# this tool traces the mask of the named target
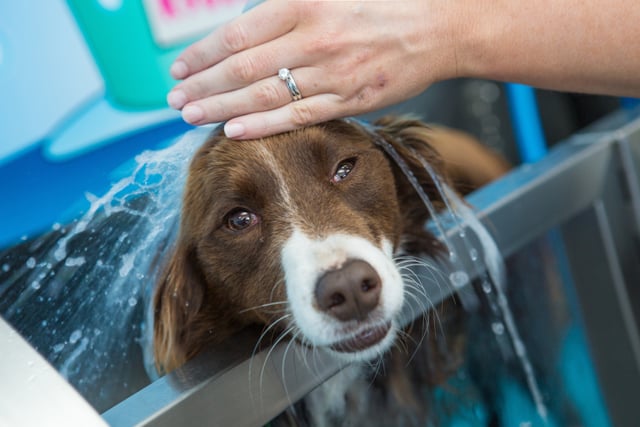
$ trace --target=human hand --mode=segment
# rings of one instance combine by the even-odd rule
[[[445,10],[428,0],[406,1],[302,1],[270,0],[261,4],[187,48],[177,59],[171,68],[172,77],[183,80],[167,95],[168,105],[181,110],[184,120],[195,125],[229,120],[224,129],[228,137],[242,139],[261,137],[340,117],[360,114],[391,105],[418,94],[434,82],[456,76],[454,36],[447,33]],[[289,67],[303,98],[293,102],[285,83],[277,78],[278,69]]]

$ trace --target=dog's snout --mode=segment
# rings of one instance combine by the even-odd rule
[[[380,294],[381,282],[377,273],[369,263],[361,260],[351,260],[340,268],[326,273],[319,279],[316,285],[315,294],[318,306],[323,311],[342,321],[353,320],[363,320],[378,305]]]

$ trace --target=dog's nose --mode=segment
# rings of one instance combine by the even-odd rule
[[[361,260],[351,260],[338,269],[327,272],[319,279],[316,285],[315,294],[319,308],[341,321],[354,320],[363,320],[378,304],[381,285],[379,276],[370,264]]]

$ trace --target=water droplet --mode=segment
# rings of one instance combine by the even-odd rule
[[[26,265],[29,269],[33,269],[36,265],[36,261],[35,258],[31,257],[26,261]]]
[[[130,297],[128,300],[128,302],[129,306],[134,307],[137,303],[137,299],[133,297]]]
[[[61,224],[59,223],[54,223],[52,226],[52,230],[56,231],[60,229],[61,228]]]
[[[476,261],[478,258],[478,252],[475,248],[471,248],[469,252],[471,260]]]
[[[57,261],[61,261],[65,258],[67,254],[66,249],[66,240],[61,240],[58,244],[57,248],[54,252],[54,257]]]
[[[41,288],[41,285],[39,281],[36,280],[31,283],[31,287],[35,290],[37,290]]]
[[[47,320],[43,320],[41,323],[42,328],[43,327],[46,327],[48,323],[48,321]]]
[[[65,345],[64,343],[60,343],[53,346],[53,351],[56,353],[58,353],[62,351]]]
[[[10,265],[5,263],[6,264],[3,264],[2,268],[3,272],[7,272],[10,271],[11,268]]]
[[[122,259],[122,264],[120,269],[119,272],[120,277],[125,277],[130,273],[133,268],[134,264],[135,254],[126,254],[121,257]]]
[[[463,271],[457,271],[450,274],[449,278],[455,289],[458,289],[463,287],[468,284],[469,280],[469,278],[468,274]]]
[[[65,266],[70,267],[74,267],[83,265],[85,262],[85,257],[81,256],[79,257],[70,257],[65,260]]]
[[[466,235],[466,232],[463,230],[462,229],[459,233],[459,237],[462,239],[465,239]]]
[[[504,325],[501,323],[503,322],[493,322],[491,326],[493,332],[497,335],[502,335],[504,332]]]
[[[491,283],[485,280],[486,281],[483,281],[481,285],[483,292],[487,293],[485,294],[489,294],[492,292],[492,288]]]
[[[75,344],[82,336],[82,334],[81,330],[75,330],[71,335],[69,339],[69,343],[71,344]]]

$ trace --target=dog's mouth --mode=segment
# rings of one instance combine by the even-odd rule
[[[362,351],[371,347],[377,344],[385,338],[391,328],[391,323],[385,323],[387,324],[377,325],[363,329],[353,336],[333,344],[329,347],[334,351],[342,353],[354,353]]]

